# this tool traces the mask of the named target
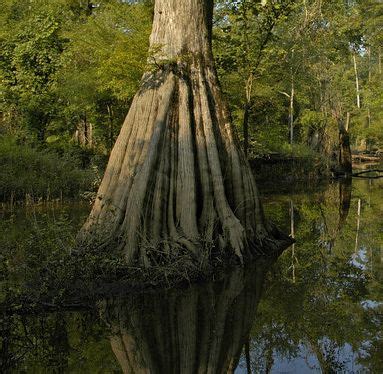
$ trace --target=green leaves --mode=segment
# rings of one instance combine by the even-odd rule
[[[3,53],[0,61],[1,91],[2,96],[1,107],[9,121],[9,127],[17,128],[16,124],[25,128],[32,136],[42,141],[51,136],[71,137],[81,118],[85,116],[95,127],[95,136],[107,130],[111,120],[120,123],[128,108],[127,103],[134,95],[146,64],[146,57],[150,26],[150,7],[142,4],[132,4],[116,0],[102,1],[90,10],[87,2],[76,0],[69,1],[55,0],[48,2],[44,0],[37,0],[32,3],[15,0],[6,0],[1,20],[5,27],[0,34],[0,43]],[[113,104],[113,119],[107,112]]]
[[[67,34],[71,41],[67,51],[64,56],[65,66],[61,82],[64,86],[68,78],[73,84],[78,73],[82,75],[81,81],[87,80],[95,85],[95,90],[101,94],[107,93],[120,100],[125,100],[130,98],[134,95],[145,66],[150,26],[150,17],[148,9],[138,5],[134,6],[115,2],[98,10],[86,23],[79,25],[77,29]]]

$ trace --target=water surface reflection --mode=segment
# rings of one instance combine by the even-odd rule
[[[352,185],[335,183],[318,186],[278,186],[278,193],[269,188],[263,190],[265,211],[277,224],[296,238],[296,244],[281,255],[275,263],[261,264],[245,271],[239,269],[217,282],[175,291],[165,291],[127,297],[123,293],[101,300],[90,310],[65,311],[35,315],[6,315],[1,322],[0,372],[127,373],[191,373],[202,372],[271,373],[352,372],[383,373],[383,180],[354,180]],[[20,248],[30,242],[30,217],[24,212],[19,212],[11,229],[3,222],[3,237],[17,238]],[[32,218],[43,223],[52,217],[45,212]],[[85,208],[81,214],[85,217],[88,213]],[[56,211],[55,216],[57,220],[61,212]],[[75,225],[82,220],[77,217]]]
[[[256,314],[256,308],[260,299],[265,273],[270,263],[259,263],[247,269],[237,268],[221,281],[191,287],[185,290],[162,291],[128,297],[124,295],[103,301],[101,309],[103,318],[111,328],[111,345],[124,373],[232,373],[237,366],[244,345],[249,339],[250,330]]]

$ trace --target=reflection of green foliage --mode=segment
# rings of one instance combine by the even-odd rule
[[[352,197],[347,217],[340,215],[340,185],[335,183],[307,192],[296,192],[289,195],[267,195],[264,200],[266,214],[288,233],[291,224],[289,208],[293,202],[295,237],[294,257],[291,248],[283,253],[267,278],[266,292],[260,302],[252,334],[252,359],[259,368],[266,368],[277,357],[288,357],[292,359],[301,355],[301,345],[316,356],[324,372],[340,371],[347,366],[341,352],[345,344],[349,344],[355,353],[357,362],[373,373],[380,373],[382,368],[382,305],[373,307],[365,303],[368,299],[376,303],[383,301],[383,269],[382,252],[383,236],[381,230],[383,198],[381,181],[353,180]],[[53,288],[63,291],[55,294],[54,302],[58,303],[68,297],[67,284],[81,288],[85,283],[77,283],[80,276],[90,275],[101,282],[104,276],[113,278],[112,270],[118,267],[118,261],[99,264],[100,257],[90,254],[86,261],[76,265],[77,257],[65,266],[62,262],[73,243],[73,232],[76,232],[83,217],[87,215],[87,209],[72,206],[65,209],[65,214],[41,213],[37,210],[27,211],[27,219],[18,213],[0,221],[0,241],[1,254],[0,263],[2,288],[0,302],[12,302],[12,311],[26,308],[17,295],[24,294],[23,281],[45,287],[31,290],[29,296],[43,297],[52,293]],[[24,318],[14,316],[3,325],[2,336],[9,336],[13,351],[20,342],[27,353],[19,363],[38,372],[44,368],[66,368],[71,372],[94,372],[97,368],[106,373],[118,370],[103,329],[92,313],[82,312],[64,312]],[[362,201],[357,251],[364,257],[355,256],[358,198]],[[46,267],[48,258],[54,266],[42,272],[43,282],[37,283],[31,270]],[[79,298],[84,289],[78,289],[70,297],[85,305],[89,298]],[[36,328],[41,322],[44,326],[43,331]],[[23,323],[27,326],[29,339],[25,333]],[[61,284],[52,282],[59,277]],[[4,328],[12,325],[12,332]],[[29,338],[36,343],[31,346]]]
[[[0,367],[4,372],[17,371],[27,368],[28,372],[38,373],[53,372],[88,373],[106,373],[119,372],[119,367],[114,358],[107,338],[105,329],[99,320],[97,314],[86,311],[79,312],[57,312],[25,317],[17,316],[8,317],[2,321],[0,345],[3,349],[0,354],[3,361]]]
[[[258,367],[265,367],[270,349],[278,355],[291,358],[299,355],[298,344],[303,343],[317,358],[320,366],[324,372],[332,372],[346,368],[340,353],[343,346],[348,343],[358,355],[358,361],[373,372],[381,370],[383,352],[382,337],[379,333],[383,322],[380,305],[376,310],[362,305],[365,300],[382,301],[383,293],[381,272],[383,265],[381,254],[383,239],[379,232],[382,219],[383,196],[379,193],[382,185],[378,180],[373,185],[367,181],[353,181],[353,197],[346,222],[340,222],[340,205],[339,184],[331,184],[325,192],[312,195],[304,194],[282,197],[279,204],[274,200],[267,211],[270,217],[275,211],[275,218],[279,222],[284,219],[284,226],[289,229],[289,200],[292,199],[294,205],[295,231],[296,242],[293,257],[291,249],[285,252],[281,257],[270,281],[271,287],[261,302],[259,308],[259,317],[253,328],[253,341]],[[358,243],[358,251],[363,250],[367,258],[354,260],[354,253],[357,217],[357,199],[362,197],[362,205]],[[368,347],[363,346],[366,341],[371,342]]]

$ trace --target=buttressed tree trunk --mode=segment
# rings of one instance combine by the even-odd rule
[[[149,267],[157,256],[165,256],[172,251],[180,251],[202,259],[204,250],[214,248],[235,253],[241,261],[265,244],[275,245],[279,233],[265,223],[253,175],[233,133],[231,119],[223,99],[213,61],[211,43],[213,0],[155,0],[155,6],[152,33],[150,38],[152,69],[144,74],[139,91],[133,101],[113,150],[92,211],[79,236],[80,244],[106,247],[118,242],[129,264],[135,262]]]

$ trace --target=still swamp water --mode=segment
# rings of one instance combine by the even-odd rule
[[[77,308],[31,313],[1,314],[0,372],[5,373],[182,373],[190,372],[287,373],[383,373],[383,180],[354,179],[351,184],[335,182],[312,186],[287,184],[260,186],[265,212],[278,226],[295,237],[296,243],[281,254],[278,259],[261,261],[245,269],[236,269],[219,281],[176,290],[151,291],[143,294],[129,295],[124,290],[99,300],[90,308]],[[43,228],[69,222],[74,234],[88,214],[89,207],[81,204],[72,204],[59,207],[24,209],[1,213],[1,240],[17,241],[23,249],[38,250],[33,225]],[[45,242],[57,240],[50,233]],[[22,263],[22,254],[18,253],[16,262]],[[47,230],[41,229],[40,235],[44,236]]]

